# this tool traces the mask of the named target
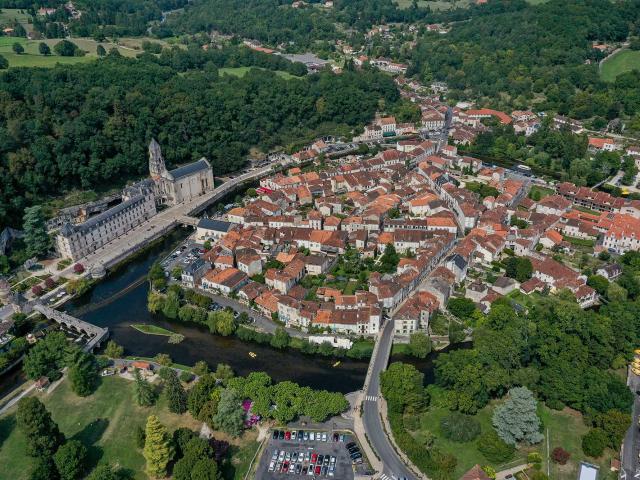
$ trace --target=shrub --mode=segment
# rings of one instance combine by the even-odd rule
[[[410,431],[415,431],[419,429],[420,425],[420,416],[416,415],[405,415],[403,419],[405,428]]]
[[[44,292],[44,289],[39,285],[34,285],[32,288],[32,293],[37,296],[41,296]]]
[[[55,281],[50,277],[49,277],[45,279],[45,282],[44,282],[47,289],[53,289],[56,285]]]
[[[73,269],[74,273],[79,274],[83,273],[85,271],[85,267],[81,264],[80,263],[76,263],[73,267]]]
[[[193,379],[193,374],[189,373],[191,372],[185,371],[184,370],[180,373],[179,378],[182,382],[188,383],[192,381]]]
[[[542,459],[541,455],[537,452],[532,452],[527,455],[527,462],[530,463],[541,463]]]
[[[608,443],[608,438],[605,432],[599,428],[594,428],[582,437],[582,448],[585,454],[591,457],[600,457],[604,451]]]
[[[565,465],[570,457],[570,453],[562,448],[563,447],[556,447],[552,452],[552,458],[554,462],[559,464],[561,465]]]
[[[515,447],[509,445],[502,440],[493,429],[483,434],[478,438],[477,443],[478,450],[484,455],[486,459],[494,463],[504,463],[510,460],[513,456],[515,451]]]
[[[479,422],[471,416],[465,415],[457,412],[453,412],[442,419],[440,425],[441,430],[445,438],[457,442],[469,442],[477,438],[481,430]]]

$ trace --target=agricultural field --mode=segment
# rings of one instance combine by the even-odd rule
[[[225,67],[218,70],[220,75],[227,74],[232,75],[238,77],[243,77],[252,69],[258,68],[264,70],[258,67]],[[287,80],[296,78],[300,78],[284,71],[275,71],[276,74],[282,78]]]
[[[67,438],[79,440],[88,448],[91,467],[95,466],[98,462],[118,465],[127,472],[132,474],[131,479],[142,480],[147,478],[143,472],[144,460],[141,450],[136,445],[135,432],[138,427],[144,427],[147,416],[156,414],[170,432],[182,426],[199,431],[201,424],[188,414],[180,415],[169,413],[161,396],[158,404],[152,407],[138,407],[133,397],[133,385],[131,381],[115,377],[105,377],[95,393],[85,398],[79,397],[72,392],[68,381],[64,380],[52,393],[38,394]],[[21,432],[16,428],[14,411],[0,418],[0,461],[3,477],[21,480],[29,478],[31,459],[25,456],[25,440]],[[243,477],[258,446],[255,431],[249,431],[239,439],[232,439],[223,433],[213,432],[216,438],[230,441],[233,461],[223,467],[225,480],[239,479]]]
[[[608,59],[602,64],[600,72],[601,78],[606,81],[612,82],[620,74],[634,70],[640,70],[640,51],[636,51],[625,49],[614,55]]]

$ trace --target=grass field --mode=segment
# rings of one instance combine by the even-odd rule
[[[10,67],[52,67],[58,64],[74,64],[88,62],[98,58],[96,50],[99,43],[108,51],[115,47],[121,55],[127,57],[134,57],[142,52],[141,44],[146,38],[124,38],[119,40],[117,45],[108,41],[98,42],[89,38],[74,38],[70,40],[87,53],[82,57],[63,57],[52,54],[48,56],[40,55],[37,46],[42,42],[47,43],[53,52],[53,46],[62,40],[58,39],[28,40],[24,38],[8,37],[0,37],[0,52],[8,61]],[[25,50],[24,54],[18,55],[13,52],[12,47],[15,42],[21,43]],[[165,41],[151,40],[166,45]],[[290,75],[285,72],[280,73]]]
[[[634,70],[640,70],[640,51],[636,51],[625,49],[614,55],[605,61],[602,65],[600,73],[602,79],[611,82],[620,74]]]
[[[132,473],[132,478],[142,480],[147,478],[143,472],[144,458],[135,443],[135,431],[138,426],[144,427],[147,416],[155,413],[170,432],[182,426],[199,431],[201,423],[195,420],[189,415],[177,415],[169,413],[162,400],[154,407],[137,407],[134,402],[132,382],[116,377],[107,377],[102,380],[102,384],[94,394],[85,398],[77,397],[70,389],[68,382],[64,381],[53,393],[42,397],[43,401],[62,431],[67,437],[79,440],[87,446],[92,467],[99,462],[108,462]],[[14,480],[26,480],[29,476],[31,460],[24,455],[25,439],[15,426],[15,418],[12,413],[0,418],[0,462],[3,478],[10,478]],[[239,440],[231,439],[216,431],[215,437],[232,442],[233,462],[225,468],[225,479],[229,480],[242,478],[257,447],[255,431],[249,431]]]
[[[603,472],[607,472],[611,457],[611,451],[607,451],[600,459],[587,458],[581,447],[581,438],[588,431],[588,427],[584,424],[580,413],[566,408],[562,411],[551,410],[540,402],[538,409],[538,413],[543,425],[543,433],[549,437],[549,453],[559,446],[571,453],[570,461],[563,466],[550,462],[551,478],[555,480],[574,480],[577,476],[579,463],[583,460],[600,465]],[[435,445],[442,450],[455,456],[458,460],[454,478],[458,478],[477,463],[481,465],[492,464],[478,451],[476,441],[463,443],[451,441],[443,437],[440,427],[441,421],[449,412],[446,408],[432,408],[420,417],[420,429],[412,434],[420,441],[423,432],[428,431],[436,435]],[[525,463],[527,454],[536,451],[543,457],[543,472],[547,469],[547,453],[546,440],[535,446],[519,448],[512,460],[507,465],[494,465],[498,470]],[[479,421],[483,433],[492,428],[492,415],[499,402],[493,402],[479,411],[474,418]]]
[[[164,328],[153,325],[145,324],[132,324],[131,327],[143,333],[153,335],[170,336],[174,334],[174,332]]]
[[[239,77],[245,76],[250,70],[258,67],[223,67],[218,70],[220,75],[227,74]],[[283,71],[275,71],[276,74],[281,77],[288,80],[289,79],[299,78],[287,72]],[[260,68],[262,70],[266,70],[261,68]]]

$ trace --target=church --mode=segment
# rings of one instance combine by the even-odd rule
[[[197,161],[177,168],[170,171],[166,169],[160,146],[156,140],[152,139],[149,146],[149,164],[150,176],[154,183],[154,191],[157,203],[171,206],[189,201],[214,189],[214,180],[211,165],[204,157]]]

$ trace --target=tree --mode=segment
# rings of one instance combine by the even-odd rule
[[[79,275],[80,274],[84,273],[85,270],[84,266],[80,263],[76,263],[75,265],[74,263],[73,269],[74,273]]]
[[[162,478],[166,476],[167,472],[167,466],[173,454],[170,438],[165,427],[160,422],[157,416],[152,415],[148,417],[145,432],[145,445],[143,451],[143,455],[146,461],[146,466],[145,470],[148,475],[153,478]]]
[[[134,394],[136,402],[139,406],[150,406],[154,404],[156,399],[156,394],[153,386],[144,378],[142,376],[139,370],[135,368],[134,373]]]
[[[174,480],[217,480],[222,478],[221,473],[215,460],[212,458],[215,454],[210,444],[203,439],[196,437],[190,437],[182,447],[183,455],[181,459],[175,464],[173,471],[173,476]]]
[[[631,418],[629,414],[616,410],[610,410],[605,413],[598,414],[594,419],[593,424],[601,429],[606,433],[608,440],[608,446],[615,450],[619,447],[631,423]]]
[[[40,400],[35,397],[24,397],[18,403],[18,409],[16,415],[16,421],[18,427],[26,438],[26,454],[33,457],[46,456],[52,456],[65,439],[63,434],[59,430],[57,425],[52,419],[50,414]]]
[[[278,349],[282,349],[288,346],[290,341],[290,336],[283,327],[278,327],[275,332],[270,342],[271,346]]]
[[[627,301],[627,291],[621,286],[616,283],[610,283],[606,291],[606,295],[609,301],[619,303]]]
[[[168,354],[164,353],[159,353],[154,357],[154,361],[162,366],[170,366],[173,362],[171,358]]]
[[[25,358],[23,365],[23,369],[28,378],[35,380],[45,375],[51,379],[56,379],[60,377],[60,371],[63,367],[68,349],[68,343],[63,332],[54,332],[49,334],[42,340],[38,341],[34,347],[29,351]]]
[[[596,458],[601,456],[608,444],[609,440],[606,432],[599,428],[592,428],[582,439],[582,449],[586,455]]]
[[[529,258],[525,257],[519,257],[511,256],[505,262],[505,273],[507,277],[513,278],[520,282],[524,282],[531,278],[533,270],[532,264]]]
[[[171,272],[171,275],[174,280],[180,280],[183,272],[183,268],[182,267],[178,265],[173,268]]]
[[[199,381],[195,383],[189,392],[187,404],[189,411],[195,419],[201,419],[201,411],[206,403],[210,400],[212,392],[216,387],[217,381],[214,375],[210,374],[205,374],[200,376]]]
[[[234,372],[231,366],[227,364],[219,363],[214,374],[215,378],[220,381],[223,385],[227,385],[228,381],[235,376]]]
[[[107,344],[104,352],[106,356],[112,359],[122,358],[124,352],[124,348],[116,343],[114,340],[110,340]]]
[[[589,286],[596,290],[599,295],[605,295],[609,286],[609,282],[604,276],[600,275],[592,275],[588,277],[587,284]]]
[[[565,465],[569,459],[571,455],[568,451],[565,450],[561,447],[556,447],[552,452],[552,458],[554,462],[559,464],[561,465]]]
[[[394,273],[400,260],[400,256],[398,255],[396,250],[393,244],[390,243],[385,246],[384,254],[380,258],[376,270],[382,273]]]
[[[77,480],[81,478],[86,468],[87,454],[87,449],[82,443],[77,440],[70,440],[60,447],[53,458],[61,480]]]
[[[20,55],[24,53],[24,48],[22,44],[18,42],[14,42],[12,46],[12,50],[18,55]]]
[[[178,293],[174,291],[169,291],[166,296],[162,309],[162,313],[167,317],[171,319],[175,319],[178,318],[180,307],[180,299]]]
[[[33,458],[33,465],[30,472],[29,480],[57,480],[59,476],[58,475],[57,468],[52,456],[46,455],[41,455]]]
[[[431,351],[432,345],[429,336],[421,332],[417,332],[410,335],[409,346],[409,351],[412,356],[419,358],[425,358]]]
[[[215,326],[217,333],[223,336],[227,336],[231,335],[235,331],[236,327],[235,321],[232,314],[227,311],[222,310],[215,313]]]
[[[192,370],[195,375],[201,376],[205,375],[209,372],[209,368],[206,362],[201,360],[196,362]]]
[[[479,422],[471,416],[462,414],[458,412],[453,412],[443,417],[440,423],[440,427],[443,434],[447,439],[457,442],[469,442],[477,438],[481,430]]]
[[[86,479],[87,480],[118,480],[118,476],[114,469],[111,465],[101,464],[96,467]]]
[[[448,300],[447,305],[447,309],[455,316],[461,319],[465,319],[470,317],[476,309],[474,302],[470,299],[466,298],[453,297]]]
[[[99,57],[103,57],[106,56],[107,53],[103,45],[99,44],[96,48],[96,52]]]
[[[84,352],[80,350],[75,350],[68,373],[72,390],[78,395],[83,397],[91,394],[97,386],[99,378],[98,373],[98,367],[95,358],[92,354]]]
[[[407,406],[414,411],[418,411],[423,408],[427,400],[423,385],[425,375],[420,372],[412,365],[400,362],[393,362],[389,368],[381,373],[381,390],[382,394],[388,403],[390,410],[401,414]]]
[[[9,65],[8,61],[4,56],[0,55],[0,70],[8,69]]]
[[[492,422],[499,436],[507,443],[514,446],[519,442],[524,442],[528,444],[533,444],[538,443],[543,440],[543,436],[540,432],[540,420],[536,414],[537,403],[531,391],[525,387],[517,387],[509,390],[509,397],[505,403],[497,407],[494,413]]]
[[[47,56],[51,54],[51,50],[49,46],[44,42],[40,42],[38,47],[39,51],[40,54],[43,55]]]
[[[54,50],[57,55],[68,57],[77,56],[80,54],[80,50],[77,45],[70,41],[66,40],[62,40],[54,46]]]
[[[46,254],[49,250],[51,246],[51,240],[48,234],[43,211],[40,206],[33,206],[25,209],[25,213],[23,217],[24,240],[27,250],[28,255],[40,257]]]
[[[488,460],[494,463],[499,464],[509,461],[513,456],[515,451],[515,447],[504,442],[493,429],[479,436],[477,443],[477,448],[484,456]]]
[[[217,412],[212,418],[212,422],[215,428],[223,431],[234,437],[240,436],[244,427],[244,420],[245,414],[241,404],[241,399],[238,394],[234,389],[228,388],[222,392]]]
[[[169,373],[165,382],[164,389],[164,393],[167,399],[168,408],[172,413],[181,414],[187,412],[187,394],[176,373],[173,369],[169,369]]]

